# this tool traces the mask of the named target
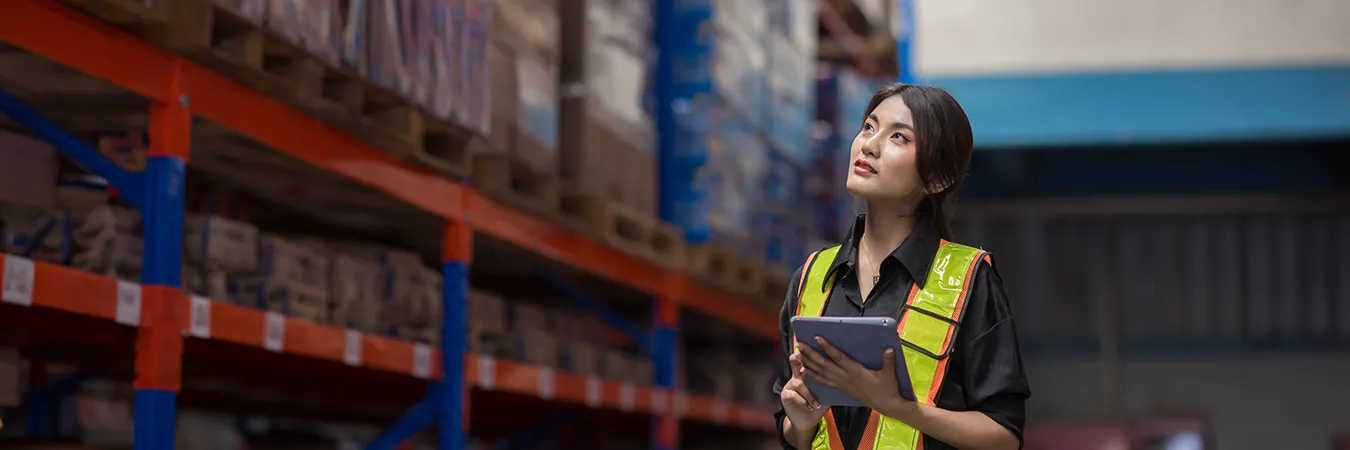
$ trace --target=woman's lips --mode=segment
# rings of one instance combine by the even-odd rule
[[[877,174],[877,170],[868,162],[862,159],[857,159],[854,164],[854,172],[860,174],[860,175]]]

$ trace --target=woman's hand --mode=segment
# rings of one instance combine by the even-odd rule
[[[897,378],[895,374],[895,349],[887,349],[883,357],[883,367],[875,371],[868,369],[838,350],[821,337],[815,337],[816,341],[824,351],[824,355],[806,346],[800,346],[806,375],[824,384],[841,390],[875,410],[884,410],[906,403],[913,403],[900,396]]]
[[[803,358],[801,353],[794,353],[788,357],[792,375],[783,388],[780,395],[780,399],[794,432],[796,442],[804,442],[808,444],[815,435],[819,423],[829,409],[819,404],[806,386],[804,377],[806,372],[803,365]]]

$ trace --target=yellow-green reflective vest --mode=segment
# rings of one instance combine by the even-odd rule
[[[910,291],[897,330],[905,345],[902,349],[913,389],[920,403],[934,406],[947,370],[949,351],[969,293],[969,283],[979,261],[988,257],[982,250],[942,240],[924,286],[915,285]],[[815,253],[808,258],[799,283],[797,316],[820,317],[834,283],[833,278],[826,280],[830,264],[840,249],[836,246]],[[870,416],[858,450],[922,450],[922,433],[905,423],[879,414],[874,410]],[[812,446],[812,450],[845,450],[831,411],[821,421]]]

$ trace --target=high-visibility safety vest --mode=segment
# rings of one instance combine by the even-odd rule
[[[959,327],[972,278],[979,260],[989,258],[982,250],[943,240],[937,252],[924,286],[913,285],[901,313],[897,330],[903,344],[902,353],[918,401],[926,405],[934,406],[945,377],[954,337]],[[816,252],[808,258],[799,283],[797,316],[820,317],[834,283],[833,277],[826,279],[831,264],[839,250],[837,246]],[[908,424],[872,411],[858,450],[922,450],[922,433]],[[811,450],[845,450],[832,413],[828,411],[820,423]]]

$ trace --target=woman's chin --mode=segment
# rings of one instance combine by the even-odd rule
[[[875,197],[879,194],[879,188],[868,181],[854,176],[850,176],[846,182],[846,188],[849,193],[854,196],[864,200]]]

